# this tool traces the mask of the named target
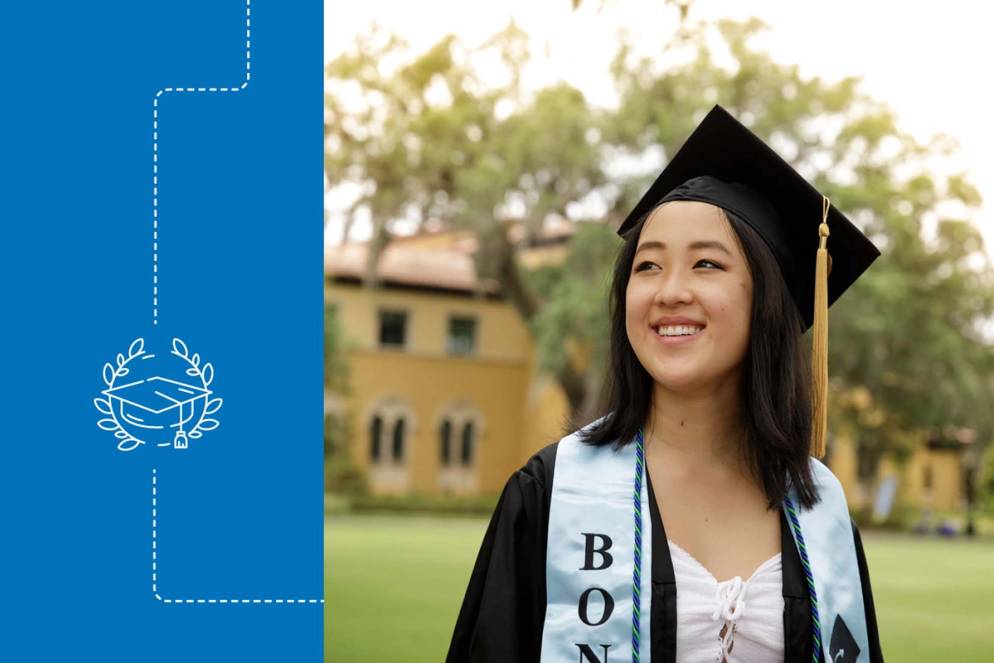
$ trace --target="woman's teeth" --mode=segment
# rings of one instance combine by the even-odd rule
[[[680,325],[678,326],[664,326],[657,328],[656,333],[661,336],[673,336],[692,335],[697,333],[704,328],[701,326],[688,326]]]

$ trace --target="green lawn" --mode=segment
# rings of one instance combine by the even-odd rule
[[[888,661],[994,662],[994,541],[988,538],[980,541],[922,539],[905,535],[886,535],[869,532],[863,535],[874,593],[883,651]]]
[[[330,663],[397,662],[414,663],[440,663],[444,658],[454,622],[487,521],[479,518],[460,518],[333,515],[327,520],[325,532],[326,560],[325,659]],[[943,541],[865,532],[864,541],[872,579],[884,653],[888,662],[951,662],[994,661],[994,541]]]

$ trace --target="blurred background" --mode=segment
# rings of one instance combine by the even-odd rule
[[[708,110],[718,102],[770,143],[880,247],[883,255],[831,310],[828,464],[842,482],[866,547],[885,657],[897,661],[994,661],[994,266],[994,128],[990,127],[986,68],[994,57],[982,3],[732,2],[713,0],[510,0],[500,3],[325,0],[326,303],[326,655],[328,661],[442,661],[490,512],[507,477],[535,451],[595,417],[606,365],[609,270],[620,242],[614,231],[645,189]]]

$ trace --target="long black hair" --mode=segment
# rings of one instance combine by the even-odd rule
[[[812,425],[810,361],[802,345],[803,321],[772,252],[755,230],[734,213],[719,208],[738,237],[744,251],[753,281],[750,340],[743,364],[741,400],[745,437],[742,453],[749,468],[762,485],[771,509],[778,507],[792,485],[796,487],[798,499],[807,509],[819,500],[809,465],[809,449]],[[583,441],[595,445],[613,444],[618,448],[632,441],[650,414],[654,380],[639,361],[630,344],[626,328],[626,292],[641,230],[651,211],[626,233],[615,264],[610,303],[611,328],[610,365],[601,400],[604,416],[578,433]]]

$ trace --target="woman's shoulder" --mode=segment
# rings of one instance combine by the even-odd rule
[[[512,479],[536,482],[543,487],[551,487],[557,451],[561,440],[557,440],[545,446],[533,454],[520,469],[515,472]]]
[[[565,434],[561,438],[546,445],[533,454],[520,469],[515,472],[511,479],[523,479],[535,481],[547,488],[551,488],[558,451],[564,445],[572,445],[583,444],[581,433],[601,422],[602,417],[578,429]]]
[[[841,482],[828,465],[817,458],[813,456],[809,456],[809,461],[812,477],[819,488],[827,487],[837,491],[844,491]]]

